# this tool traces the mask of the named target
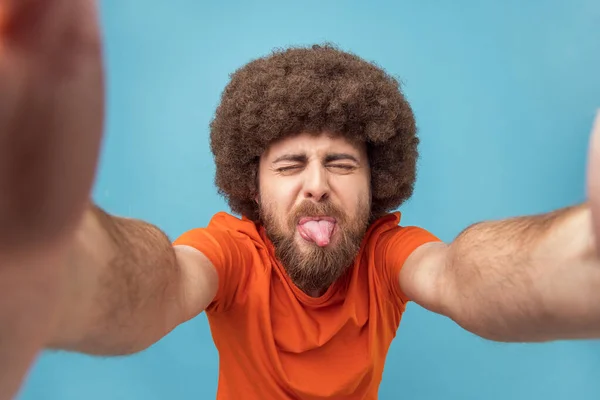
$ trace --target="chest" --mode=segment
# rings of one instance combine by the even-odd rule
[[[267,279],[257,279],[248,286],[249,291],[244,302],[231,313],[210,318],[224,371],[239,370],[248,382],[260,379],[262,388],[291,391],[299,398],[306,399],[329,398],[354,398],[354,394],[370,392],[378,383],[381,377],[387,352],[398,326],[397,308],[387,301],[375,276],[366,269],[357,272],[335,290],[320,299],[308,299],[291,290],[288,282],[274,271]]]
[[[340,387],[366,378],[383,367],[383,361],[398,327],[395,309],[385,298],[375,276],[366,268],[361,268],[321,298],[316,299],[310,298],[290,288],[290,283],[273,271],[268,287],[260,288],[262,295],[254,296],[254,303],[249,305],[248,318],[253,318],[250,310],[256,310],[256,315],[264,322],[258,327],[265,353],[269,354],[273,363],[280,366],[287,376],[317,379],[324,376],[336,376],[336,370],[340,374],[336,379]]]

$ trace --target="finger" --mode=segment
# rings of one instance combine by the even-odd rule
[[[97,10],[94,0],[0,0],[0,43],[5,50],[26,50],[30,52],[35,51],[37,55],[56,54],[56,51],[70,52],[74,44],[95,41],[97,34]]]
[[[600,251],[600,108],[597,112],[591,134],[589,154],[587,183],[588,197],[592,213],[593,223],[597,249]]]
[[[39,0],[1,0],[0,13],[2,17],[1,34],[3,43],[6,47],[10,47],[17,43],[30,43],[37,38],[37,41],[48,40],[48,36],[41,33],[47,33],[48,29],[52,30],[52,26],[60,23],[60,15],[64,13],[65,3],[61,0],[51,0],[47,1]]]
[[[0,56],[0,225],[0,248],[10,248],[24,238],[31,240],[58,236],[76,224],[85,207],[94,178],[103,127],[103,76],[100,39],[96,19],[95,3],[90,0],[0,0],[1,14],[4,22],[0,33],[4,50]]]

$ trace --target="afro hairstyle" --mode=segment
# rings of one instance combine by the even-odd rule
[[[258,205],[255,200],[258,192],[257,174],[260,157],[271,143],[287,136],[307,132],[317,133],[326,132],[343,135],[350,140],[366,143],[371,173],[371,218],[375,219],[397,208],[413,194],[419,143],[413,111],[402,93],[399,82],[374,63],[370,63],[349,52],[342,51],[330,44],[274,50],[267,56],[253,60],[233,73],[221,96],[221,100],[210,126],[210,144],[216,166],[215,183],[219,192],[227,201],[232,211],[255,221],[260,219]]]

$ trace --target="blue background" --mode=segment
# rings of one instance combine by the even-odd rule
[[[101,2],[108,77],[107,133],[94,199],[110,212],[145,219],[163,228],[173,239],[185,230],[206,224],[213,213],[227,208],[212,184],[214,168],[208,145],[208,125],[230,72],[275,47],[329,41],[376,62],[401,79],[417,116],[422,141],[419,179],[413,199],[402,208],[405,224],[419,224],[448,241],[473,221],[543,211],[583,201],[588,136],[596,107],[600,107],[600,3],[596,0],[532,1],[320,1],[284,2],[279,1],[107,0]],[[448,320],[410,304],[390,354],[380,392],[380,399],[600,399],[600,342],[587,341],[529,345],[490,343],[467,333]],[[216,395],[218,358],[203,314],[141,354],[125,358],[93,358],[79,355],[44,354],[34,367],[19,398],[27,399],[210,399]]]

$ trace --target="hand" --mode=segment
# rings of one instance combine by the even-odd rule
[[[596,248],[600,256],[600,110],[598,110],[596,116],[591,136],[589,155],[587,184],[588,190],[588,197],[590,204],[592,215],[596,245]]]
[[[36,355],[45,345],[58,320],[65,290],[66,258],[78,224],[85,211],[93,182],[101,140],[103,113],[103,76],[95,4],[92,0],[0,0],[0,400],[13,398]]]
[[[87,204],[94,178],[103,127],[103,78],[99,32],[96,17],[96,6],[94,0],[0,0],[0,254],[39,245],[48,245],[74,230]]]

